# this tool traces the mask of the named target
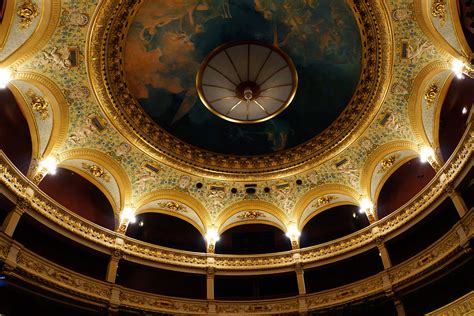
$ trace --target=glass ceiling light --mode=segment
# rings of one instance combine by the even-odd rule
[[[290,58],[280,49],[270,44],[248,41],[250,42],[235,42],[218,47],[203,61],[196,77],[196,86],[200,99],[209,110],[216,115],[226,120],[237,123],[257,123],[271,119],[283,111],[291,102],[295,95],[298,82],[296,69]]]
[[[423,163],[430,161],[428,160],[434,156],[434,152],[432,148],[425,146],[420,149],[420,161]]]
[[[130,223],[135,223],[136,219],[135,215],[135,211],[131,207],[127,207],[123,209],[120,215],[121,222],[122,221],[127,221]]]
[[[53,157],[50,156],[40,162],[40,167],[46,169],[48,174],[54,175],[56,173],[57,169],[57,160]]]
[[[6,88],[6,87],[11,80],[11,71],[7,69],[0,69],[0,88],[2,89]]]

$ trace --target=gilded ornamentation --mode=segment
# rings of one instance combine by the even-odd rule
[[[258,219],[264,217],[266,217],[265,214],[259,211],[255,210],[248,210],[250,211],[246,211],[236,217],[241,220],[253,220]]]
[[[432,6],[431,9],[432,16],[439,19],[441,25],[444,26],[446,22],[446,1],[444,0],[433,0]]]
[[[20,27],[24,29],[25,28],[29,27],[32,23],[34,18],[38,16],[39,12],[38,6],[33,2],[30,0],[26,0],[18,7],[17,14],[20,18]]]
[[[309,141],[288,151],[280,152],[262,157],[222,155],[193,147],[172,136],[166,131],[157,126],[138,104],[126,85],[120,86],[112,83],[110,78],[121,78],[123,74],[122,51],[125,38],[122,33],[126,28],[123,21],[130,21],[132,13],[136,11],[135,4],[128,3],[114,10],[116,2],[110,0],[101,2],[92,22],[91,36],[86,55],[97,56],[89,59],[90,78],[101,107],[117,129],[124,132],[124,136],[140,149],[153,156],[157,160],[180,170],[197,175],[214,176],[227,179],[267,179],[270,171],[272,177],[285,175],[320,164],[331,157],[341,147],[353,141],[355,137],[345,137],[349,134],[356,135],[370,123],[384,98],[392,55],[381,53],[390,50],[390,33],[387,21],[382,18],[382,8],[374,1],[354,4],[356,19],[364,21],[360,26],[366,36],[372,38],[363,45],[364,65],[358,87],[347,110],[335,121],[331,127]]]
[[[49,117],[48,104],[45,99],[41,96],[37,95],[36,93],[31,90],[27,90],[27,94],[30,98],[30,104],[33,110],[34,110],[39,114],[41,119],[45,120]]]
[[[86,170],[92,175],[97,178],[101,178],[102,179],[106,182],[108,182],[110,181],[110,177],[104,170],[104,169],[96,165],[90,165],[86,163],[82,163],[82,168]]]
[[[437,84],[438,83],[432,83],[429,87],[427,91],[425,92],[424,96],[425,102],[426,100],[427,107],[431,107],[435,101],[440,90]]]
[[[315,204],[315,207],[319,207],[327,205],[332,201],[336,199],[336,197],[331,195],[326,195],[328,196],[323,196],[318,198]]]
[[[396,155],[392,155],[382,160],[380,164],[380,169],[376,172],[380,174],[385,172],[391,168],[396,161],[400,156],[399,154],[394,154]]]
[[[187,209],[182,205],[176,202],[172,201],[167,201],[169,202],[162,202],[158,203],[158,207],[162,209],[180,213],[187,213]]]

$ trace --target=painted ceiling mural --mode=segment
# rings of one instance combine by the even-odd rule
[[[358,27],[351,10],[344,0],[283,1],[263,0],[189,1],[147,0],[140,8],[128,33],[125,49],[125,74],[130,89],[141,105],[157,124],[184,141],[201,148],[219,153],[242,155],[266,154],[290,148],[309,140],[331,124],[339,115],[350,100],[358,83],[361,65],[361,45]],[[247,40],[273,43],[287,53],[295,63],[300,81],[295,99],[285,111],[272,120],[256,124],[239,124],[225,121],[208,111],[199,100],[195,86],[196,74],[202,60],[214,49],[226,43]]]
[[[157,190],[174,190],[187,194],[203,204],[214,220],[227,206],[244,199],[262,200],[272,203],[288,214],[292,213],[298,200],[311,189],[323,184],[342,184],[360,192],[361,171],[368,156],[384,144],[399,140],[419,142],[411,129],[407,105],[414,81],[423,69],[434,62],[447,60],[446,54],[433,44],[421,29],[415,18],[412,0],[392,0],[384,2],[390,15],[394,40],[394,65],[390,87],[378,115],[364,133],[340,154],[310,170],[283,178],[259,181],[257,194],[246,195],[243,182],[195,176],[175,169],[151,158],[128,142],[106,117],[95,100],[84,57],[90,19],[94,14],[98,1],[65,1],[61,2],[61,20],[47,45],[15,68],[18,73],[38,73],[55,83],[66,98],[69,118],[69,124],[65,142],[56,149],[57,153],[78,149],[93,149],[104,153],[119,164],[126,172],[132,184],[131,203],[148,193]],[[194,137],[183,126],[192,121],[195,127],[194,134],[204,130],[208,120],[235,126],[212,116],[197,100],[191,91],[194,86],[194,70],[171,67],[174,58],[195,69],[208,52],[223,43],[234,39],[226,25],[232,26],[231,20],[244,17],[258,21],[262,32],[251,32],[248,36],[273,43],[273,25],[276,20],[278,44],[302,67],[317,68],[323,55],[329,57],[328,69],[341,67],[341,60],[348,82],[344,105],[357,84],[360,58],[347,58],[352,54],[360,54],[358,34],[352,43],[344,35],[355,23],[344,0],[305,1],[302,7],[303,1],[203,1],[198,5],[190,5],[196,1],[180,1],[186,14],[181,16],[172,10],[171,1],[150,1],[144,3],[129,34],[137,34],[126,44],[138,54],[133,58],[155,63],[153,67],[144,63],[139,70],[151,71],[134,82],[132,73],[128,73],[128,82],[133,84],[133,91],[144,107],[149,106],[151,111],[156,111],[157,122],[180,137]],[[289,132],[285,143],[268,139],[268,131],[262,124],[260,139],[263,153],[289,147],[312,135],[292,133],[290,129],[298,129],[289,122],[281,124],[280,130]],[[309,51],[298,49],[297,43],[307,43],[308,39],[301,38],[297,30],[304,27],[314,28],[314,33],[325,33],[326,39],[317,36]],[[148,23],[137,23],[142,18],[146,18],[148,9],[159,3],[167,10]],[[329,104],[312,102],[304,106],[303,99],[296,99],[281,117],[291,116],[291,109],[297,112],[304,107]],[[71,66],[68,62],[72,49],[78,58],[77,65]],[[158,172],[151,172],[142,166],[147,163],[154,163]],[[408,55],[401,56],[402,43],[406,44]],[[305,72],[299,69],[300,80],[305,84]],[[153,74],[166,73],[167,81]],[[220,191],[211,190],[217,184],[226,190]],[[202,137],[200,145],[212,148]],[[163,52],[161,45],[165,44],[171,51]],[[270,193],[262,191],[265,186],[273,189]],[[101,122],[104,128],[99,130],[95,122]],[[229,191],[232,187],[239,189],[234,195]],[[187,96],[196,101],[183,103]],[[294,184],[298,178],[303,180],[301,185]],[[196,183],[203,183],[202,189],[196,188]],[[315,127],[310,133],[319,133]],[[238,133],[229,133],[225,135],[241,135]],[[339,108],[332,115],[338,116]],[[81,19],[70,19],[78,15]],[[281,182],[290,184],[282,187]]]

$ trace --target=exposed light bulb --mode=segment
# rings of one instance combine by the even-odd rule
[[[120,217],[122,221],[126,220],[130,223],[135,223],[136,221],[135,213],[134,209],[130,208],[131,207],[127,207],[123,209],[120,215]]]
[[[372,209],[373,207],[373,203],[367,198],[363,198],[360,202],[360,207],[363,209]]]
[[[429,157],[433,157],[434,153],[432,148],[425,146],[420,149],[420,160],[422,163],[426,163],[431,158]]]
[[[6,87],[11,80],[11,74],[10,70],[6,69],[0,69],[0,88],[2,89],[6,88]]]
[[[206,233],[205,238],[209,243],[214,243],[218,241],[219,241],[220,237],[217,230],[214,228],[209,228]]]
[[[463,115],[467,114],[468,109],[467,108],[465,105],[462,109],[462,113]]]
[[[301,233],[296,226],[296,225],[293,224],[288,226],[287,231],[285,235],[289,238],[291,239],[295,239],[301,236]]]
[[[451,68],[452,70],[458,79],[462,79],[464,78],[464,74],[463,74],[465,66],[463,62],[461,60],[455,59],[452,61]]]
[[[40,167],[41,167],[47,170],[47,173],[53,175],[56,173],[57,169],[57,160],[53,157],[50,156],[40,162]]]

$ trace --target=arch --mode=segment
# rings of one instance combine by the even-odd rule
[[[354,203],[342,203],[338,205],[331,205],[323,210],[318,212],[308,220],[304,224],[301,228],[300,247],[307,247],[331,241],[353,233],[370,225],[367,216],[359,213],[359,206]]]
[[[234,215],[242,211],[255,210],[261,211],[272,215],[280,221],[283,225],[289,222],[288,218],[283,211],[276,206],[270,203],[265,201],[253,200],[245,200],[233,204],[229,206],[220,214],[215,223],[219,233],[223,233],[223,228],[229,229],[230,228],[251,222],[244,221],[230,227],[224,227],[223,224]],[[285,227],[280,227],[276,224],[270,224],[270,222],[260,220],[258,221],[264,224],[269,224],[285,231]]]
[[[293,213],[293,221],[297,223],[298,228],[301,230],[307,222],[313,217],[327,209],[340,205],[347,204],[351,204],[358,205],[358,201],[360,194],[350,187],[339,184],[323,184],[312,189],[306,193],[298,200]],[[310,205],[317,199],[327,195],[337,195],[346,197],[346,199],[342,201],[335,201],[317,208],[317,209],[309,214],[305,214],[305,212]]]
[[[452,72],[446,80],[441,88],[438,98],[436,102],[435,107],[433,127],[433,147],[437,150],[441,150],[439,136],[439,131],[440,123],[442,108],[445,102],[448,93],[452,83],[455,76]],[[438,158],[444,160],[444,159],[440,153]]]
[[[432,180],[436,173],[430,164],[421,162],[417,157],[408,157],[402,160],[389,171],[378,184],[373,201],[375,208],[376,219],[380,219],[386,216],[401,207],[422,191],[425,186]]]
[[[229,216],[227,220],[222,223],[219,228],[219,233],[221,234],[230,229],[239,226],[243,225],[256,224],[268,225],[276,227],[284,232],[286,231],[286,227],[285,223],[272,214],[266,211],[258,210],[256,211],[259,216],[265,218],[258,218],[240,219],[239,216],[244,216],[247,210],[243,210],[233,214],[233,215]]]
[[[61,0],[50,0],[48,1],[41,1],[42,8],[41,11],[41,15],[35,18],[39,21],[33,33],[27,38],[14,50],[0,62],[0,68],[12,67],[15,68],[29,58],[35,54],[47,44],[55,31],[60,18]],[[10,2],[17,2],[15,1],[7,1]],[[16,12],[16,7],[13,11]],[[18,25],[15,26],[19,29]]]
[[[0,97],[1,101],[0,110],[0,148],[21,172],[26,175],[31,165],[34,156],[35,142],[35,133],[34,124],[32,127],[28,116],[23,111],[23,107],[15,96],[10,87],[0,90]],[[15,135],[10,135],[13,130]]]
[[[39,188],[60,204],[76,214],[92,222],[110,230],[114,230],[117,226],[117,218],[113,202],[104,190],[96,183],[87,178],[75,168],[65,167],[58,167],[55,175],[46,175],[39,184]]]
[[[39,142],[36,146],[36,151],[37,155],[34,158],[46,157],[52,152],[56,151],[64,142],[66,138],[69,125],[68,108],[67,102],[60,88],[52,81],[46,77],[37,73],[25,72],[20,72],[15,74],[13,79],[9,85],[13,87],[12,91],[22,107],[22,110],[25,115],[29,117],[29,124],[34,124],[36,132],[35,138],[39,141],[40,133],[32,110],[19,86],[19,82],[26,82],[43,93],[51,109],[52,117],[52,128],[50,136],[46,146],[41,153],[39,149]]]
[[[468,57],[470,49],[466,50],[467,41],[465,40],[464,35],[457,30],[456,29],[461,27],[457,11],[455,0],[448,0],[448,9],[450,13],[449,15],[452,26],[455,31],[456,37],[460,46],[460,50],[457,50],[446,38],[442,36],[438,29],[434,26],[432,18],[431,9],[432,1],[413,1],[414,8],[416,19],[420,27],[427,37],[439,48],[446,54],[458,59],[463,59],[463,56]]]
[[[135,202],[136,215],[153,212],[156,213],[160,213],[177,217],[182,219],[188,222],[198,229],[203,236],[205,235],[207,226],[210,224],[209,216],[207,211],[199,201],[190,195],[183,192],[167,189],[163,189],[150,192],[141,197],[140,199]],[[179,212],[172,211],[161,207],[150,205],[152,203],[159,201],[174,201],[184,205],[188,208],[188,211],[194,212],[202,224],[200,226],[198,221],[189,216],[185,216]],[[150,208],[146,207],[150,206]]]
[[[119,214],[122,209],[131,202],[131,184],[127,174],[121,165],[104,153],[91,149],[74,149],[59,154],[58,156],[59,166],[64,167],[76,172],[90,181],[103,191],[106,196],[110,199],[116,213]],[[98,164],[105,171],[109,172],[117,187],[119,199],[113,198],[114,195],[111,191],[112,185],[108,186],[103,181],[99,181],[98,178],[85,171],[82,162],[86,163],[90,162]]]
[[[412,130],[419,142],[425,144],[430,144],[429,138],[426,133],[423,122],[422,111],[423,96],[426,91],[428,85],[434,76],[450,68],[449,64],[446,62],[435,61],[437,62],[430,63],[419,72],[413,83],[413,92],[410,96],[408,103],[408,114]]]

